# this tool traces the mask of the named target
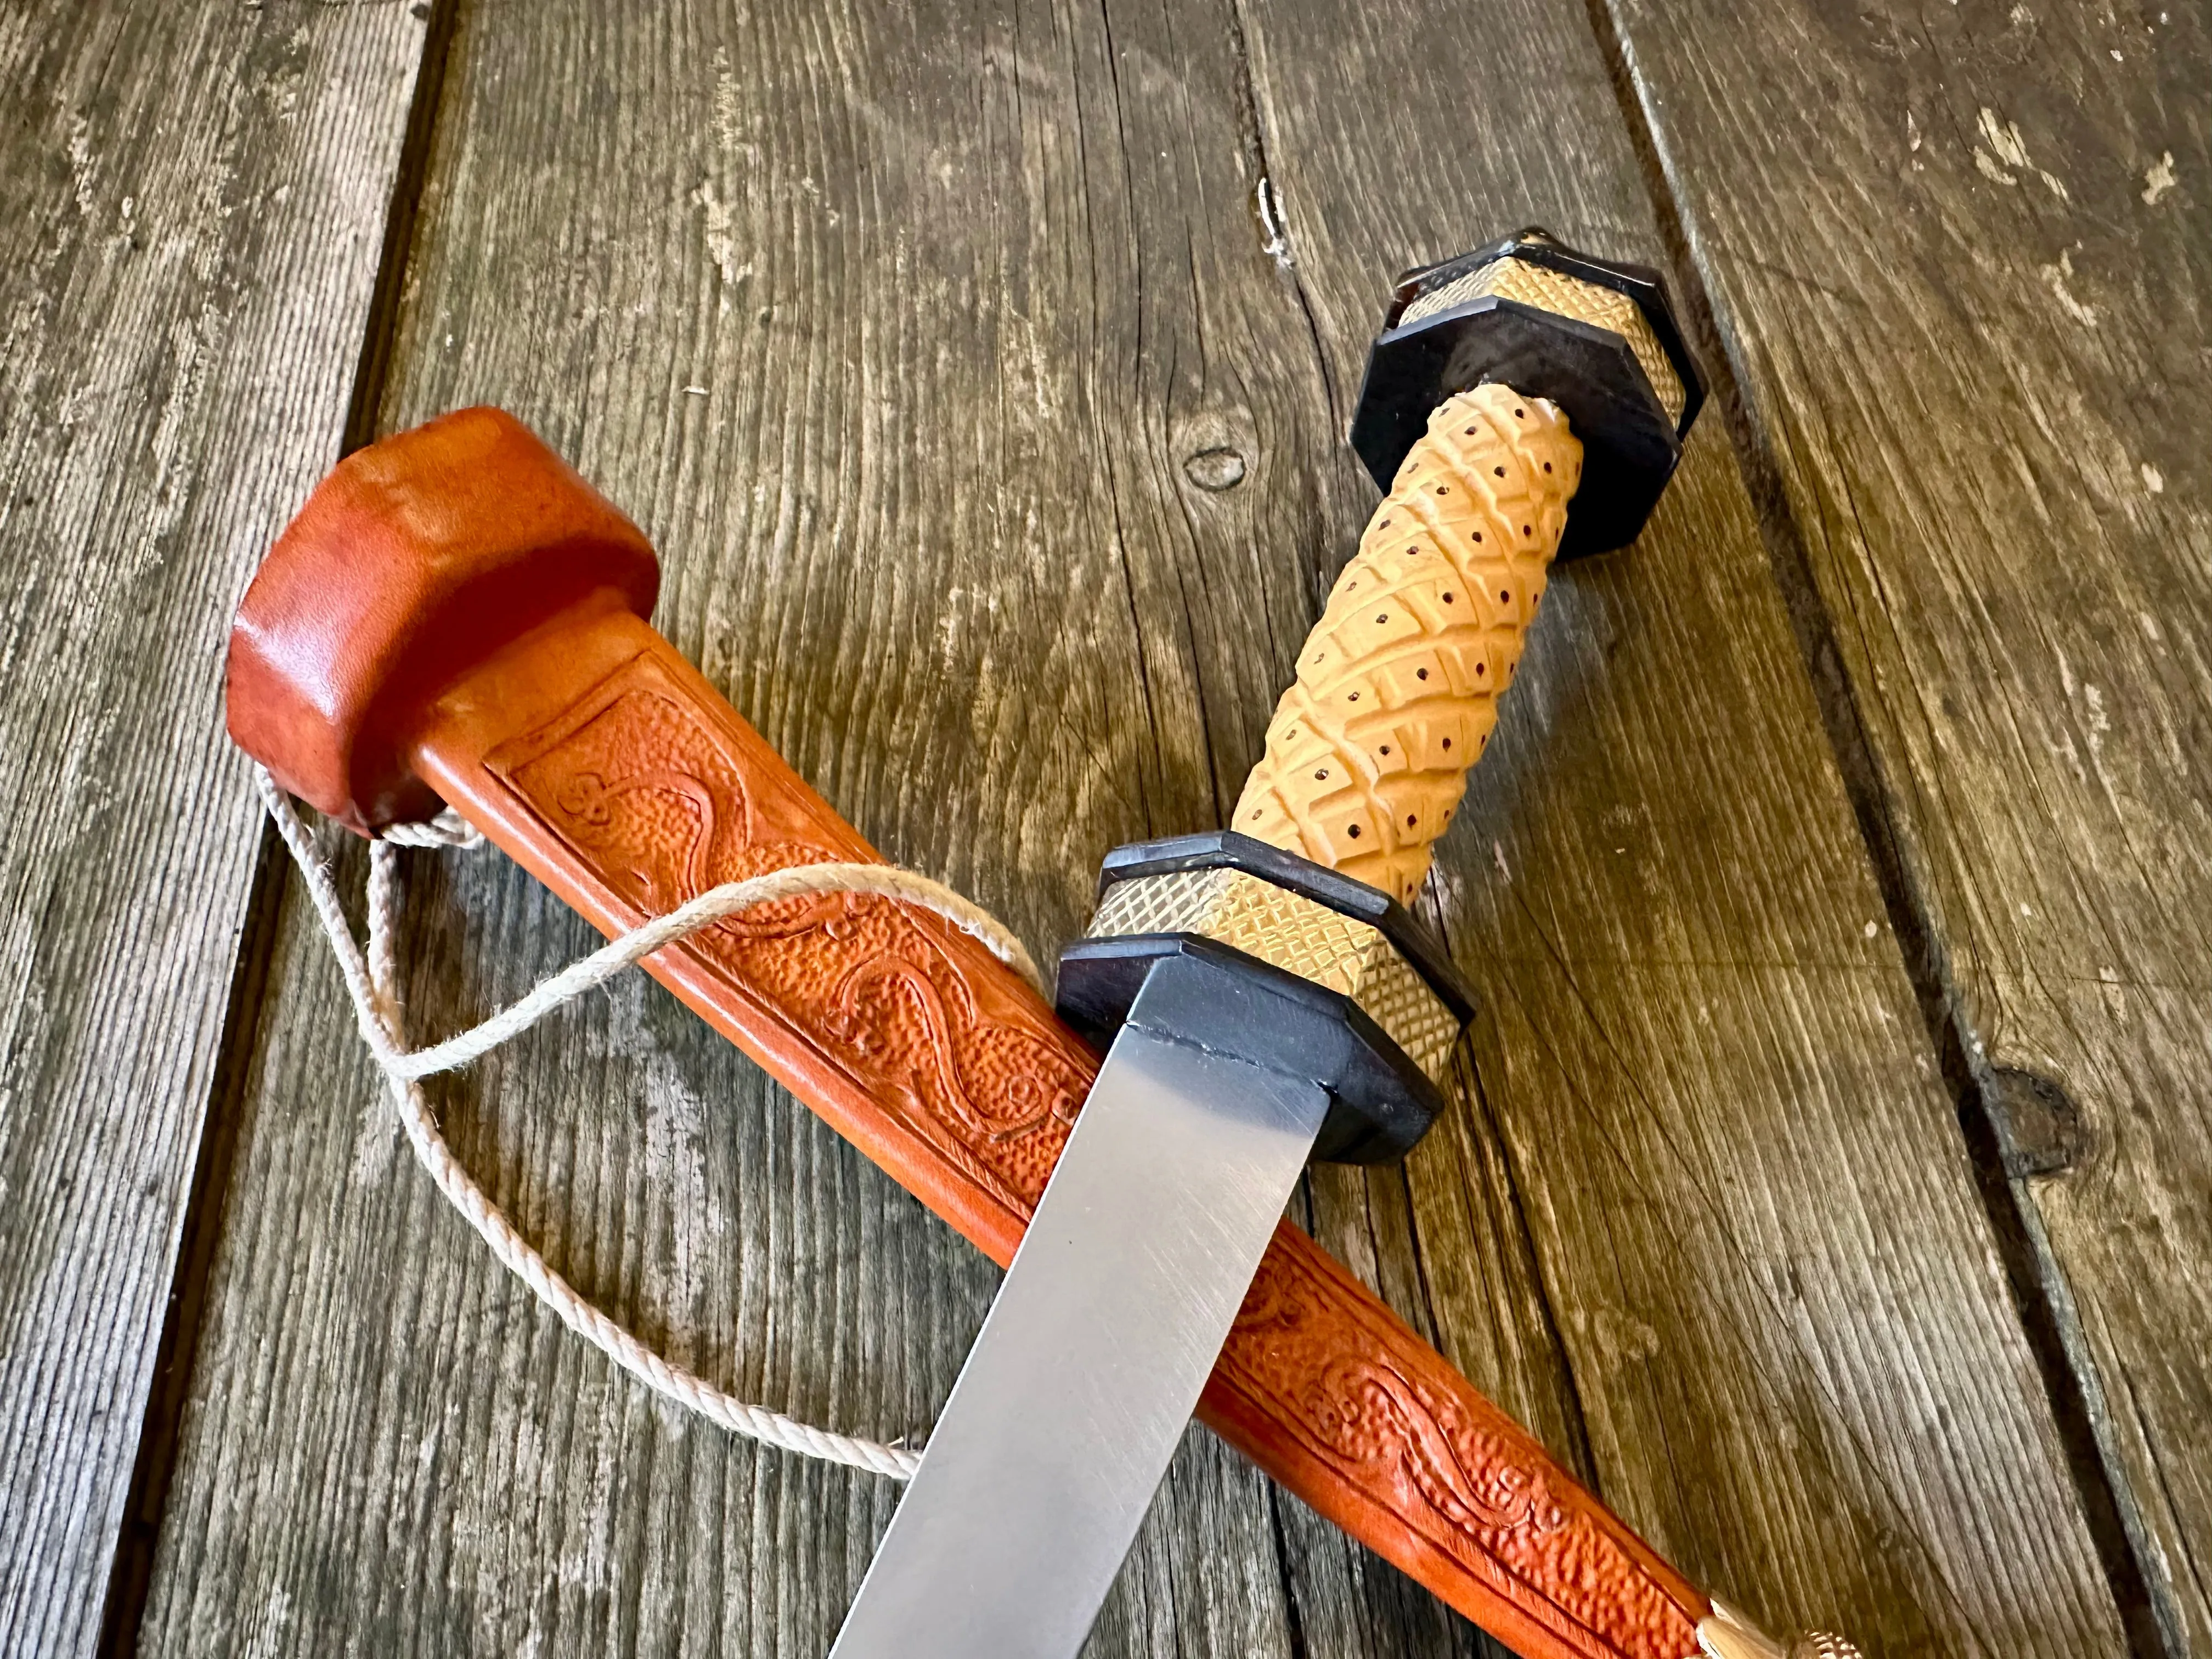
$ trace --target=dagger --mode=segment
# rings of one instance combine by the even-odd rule
[[[1090,933],[1061,956],[1056,995],[1062,1018],[1108,1049],[1106,1061],[836,1644],[831,1659],[1071,1659],[1085,1640],[1178,1443],[1295,1182],[1310,1158],[1364,1163],[1401,1158],[1437,1115],[1443,1070],[1474,1008],[1442,948],[1407,912],[1493,727],[1554,559],[1619,548],[1638,534],[1674,469],[1704,390],[1657,272],[1589,258],[1536,229],[1401,277],[1369,359],[1351,441],[1385,495],[1303,647],[1227,831],[1138,844],[1107,856]],[[1699,1627],[1703,1651],[1729,1654],[1753,1638],[1719,1617]]]
[[[231,641],[226,700],[231,734],[292,793],[362,834],[430,817],[448,804],[606,933],[623,933],[719,882],[803,862],[878,858],[649,625],[658,564],[638,530],[511,416],[477,408],[392,436],[341,461],[277,539],[240,606]],[[1291,1226],[1278,1224],[1198,1414],[1308,1503],[1530,1659],[1775,1659],[1781,1655],[1680,1576],[1368,1291]],[[965,936],[885,900],[802,901],[700,934],[646,959],[645,968],[994,1260],[1010,1261],[1097,1068],[1092,1051],[1012,973]],[[1452,987],[1441,956],[1387,909],[1387,895],[1320,869],[1304,878],[1397,931],[1401,950]],[[1100,935],[1107,999],[1143,934]],[[1378,987],[1391,959],[1364,947],[1347,959]],[[1381,1157],[1413,1127],[1398,1121],[1364,1144]]]

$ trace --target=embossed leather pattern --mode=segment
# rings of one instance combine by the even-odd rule
[[[1054,1019],[1010,975],[977,974],[973,944],[945,921],[875,896],[848,895],[793,900],[728,920],[682,947],[738,994],[757,1001],[808,1038],[816,1052],[1001,1203],[1025,1212],[1041,1191],[1091,1078],[1089,1065],[1067,1054]],[[820,836],[798,793],[749,778],[744,757],[652,656],[640,655],[555,721],[494,750],[486,765],[582,863],[595,871],[641,919],[671,910],[708,887],[775,869],[848,856]]]
[[[1203,1400],[1200,1416],[1288,1487],[1530,1659],[1686,1659],[1705,1600],[1343,1269],[1287,1223],[1271,1246]],[[1001,1262],[1008,1260],[1096,1073],[1097,1060],[1013,973],[946,923],[871,896],[799,899],[721,924],[645,964],[890,1173]],[[443,795],[605,930],[632,925],[720,882],[794,863],[878,856],[662,641],[633,617],[586,617],[573,638],[540,638],[449,696],[417,745],[418,760]],[[533,688],[581,665],[599,677],[558,701]]]

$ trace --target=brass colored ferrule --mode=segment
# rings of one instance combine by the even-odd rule
[[[1509,253],[1450,280],[1421,290],[1406,306],[1395,325],[1404,327],[1486,295],[1493,295],[1615,333],[1626,342],[1671,421],[1681,421],[1689,392],[1648,316],[1628,295]]]
[[[1373,1020],[1431,1081],[1440,1085],[1462,1023],[1380,930],[1244,870],[1227,866],[1179,871],[1121,881],[1108,889],[1087,933],[1091,939],[1182,933],[1211,939],[1346,997]]]

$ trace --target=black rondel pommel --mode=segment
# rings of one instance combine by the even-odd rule
[[[1317,1083],[1329,1092],[1330,1108],[1312,1156],[1324,1161],[1370,1164],[1402,1158],[1442,1109],[1441,1079],[1475,1005],[1438,942],[1385,893],[1301,857],[1235,832],[1219,831],[1125,846],[1106,858],[1091,932],[1061,955],[1057,987],[1058,1012],[1083,1036],[1103,1048],[1131,1018],[1140,991],[1154,983],[1139,1024],[1163,1035]]]
[[[1559,405],[1584,449],[1583,471],[1559,547],[1560,558],[1613,550],[1636,538],[1674,471],[1705,392],[1702,376],[1683,339],[1662,276],[1649,267],[1599,260],[1566,247],[1534,228],[1480,250],[1401,276],[1369,361],[1350,440],[1379,486],[1386,492],[1438,403],[1480,384],[1498,383]]]

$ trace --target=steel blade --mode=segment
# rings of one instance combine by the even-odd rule
[[[1325,1090],[1308,1082],[1128,1024],[1117,1036],[832,1651],[832,1659],[1069,1659],[1082,1645],[1166,1469],[1329,1107]]]

